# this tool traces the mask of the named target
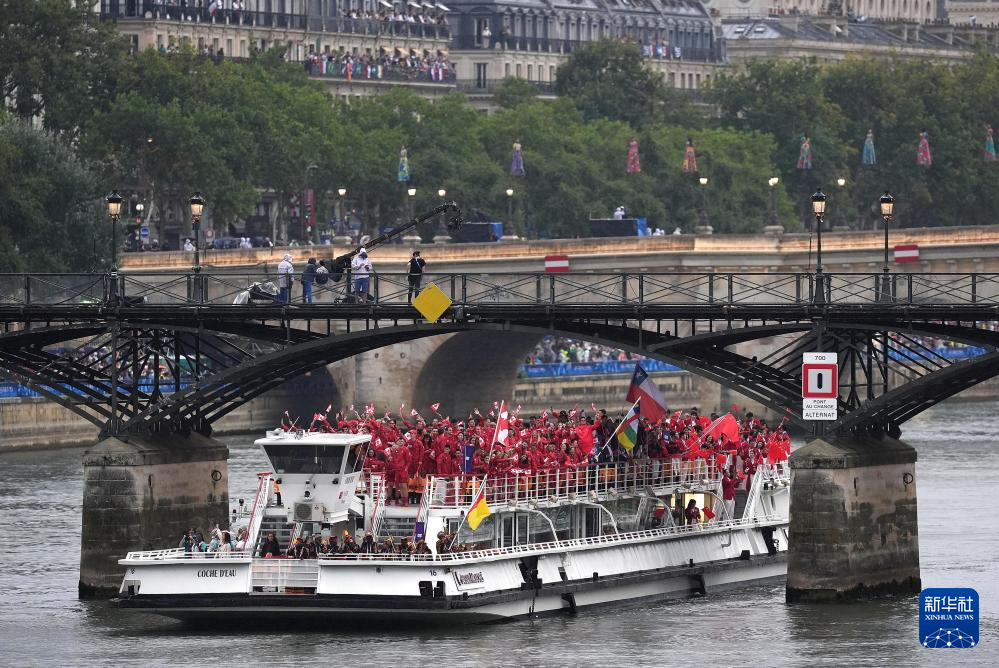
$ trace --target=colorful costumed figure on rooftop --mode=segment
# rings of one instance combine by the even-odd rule
[[[695,151],[693,143],[691,138],[688,137],[682,165],[682,172],[686,174],[694,174],[698,171]]]
[[[407,182],[411,180],[410,171],[408,161],[408,155],[406,147],[402,146],[400,154],[397,178],[398,182]]]
[[[796,169],[801,170],[812,170],[812,147],[810,138],[807,134],[802,136],[801,140],[801,144],[799,152],[799,157],[796,165]]]
[[[866,136],[863,147],[862,160],[862,165],[872,166],[876,164],[876,155],[874,143],[874,137],[873,130],[869,129]]]
[[[640,160],[639,156],[637,139],[633,137],[629,143],[628,150],[627,167],[626,172],[632,174],[641,172]]]
[[[989,125],[986,126],[987,131],[985,143],[985,149],[984,158],[986,162],[995,162],[997,158],[994,140],[993,128]]]
[[[932,157],[928,140],[928,133],[924,131],[919,134],[920,138],[917,150],[917,154],[916,161],[917,165],[928,167],[932,165]]]
[[[510,174],[516,177],[522,177],[526,176],[524,165],[522,149],[519,139],[514,142]]]

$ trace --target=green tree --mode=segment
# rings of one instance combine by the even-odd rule
[[[525,79],[511,76],[504,78],[496,88],[494,92],[494,98],[497,104],[502,108],[511,109],[523,104],[535,101],[538,95],[538,88],[531,82]]]
[[[112,25],[86,19],[92,14],[94,3],[89,0],[0,0],[0,97],[13,113],[23,119],[41,118],[47,129],[74,133],[96,110],[107,108],[115,88],[118,70],[126,51],[126,42]]]
[[[66,141],[20,120],[8,118],[0,120],[0,172],[5,175],[0,181],[0,272],[56,272],[101,270],[107,266],[110,253],[110,227],[101,208],[99,183],[92,169],[78,158]]]
[[[652,71],[638,45],[615,41],[604,40],[590,43],[573,51],[565,63],[558,68],[557,81],[558,93],[573,100],[585,119],[592,120],[604,118],[626,122],[635,129],[658,120],[676,121],[683,119],[689,122],[696,117],[687,102],[666,86],[662,74]]]

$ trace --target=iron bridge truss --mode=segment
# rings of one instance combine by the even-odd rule
[[[273,274],[207,273],[194,274],[0,275],[0,374],[82,415],[108,434],[162,430],[211,434],[211,424],[236,407],[308,371],[374,349],[427,336],[474,330],[556,333],[608,345],[672,363],[763,404],[802,428],[817,428],[801,416],[801,360],[803,351],[837,352],[840,369],[839,419],[827,429],[898,434],[902,424],[923,410],[999,372],[999,275],[919,274],[825,274],[820,284],[814,274],[628,274],[443,274],[426,276],[454,302],[437,322],[427,322],[407,301],[406,275],[375,274],[372,289],[376,302],[354,303],[343,299],[343,283],[318,289],[314,305],[263,303],[232,304],[251,284],[275,280]],[[950,356],[940,343],[973,347],[974,356]]]

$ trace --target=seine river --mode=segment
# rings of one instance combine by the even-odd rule
[[[381,628],[364,633],[244,633],[239,630],[200,632],[154,617],[122,614],[102,602],[81,602],[77,598],[82,471],[80,449],[0,454],[0,656],[0,666],[133,666],[424,665],[443,666],[488,665],[809,666],[999,665],[999,402],[952,404],[929,411],[907,425],[903,438],[919,449],[917,472],[923,586],[961,586],[977,588],[981,598],[981,644],[970,650],[926,650],[918,644],[917,600],[821,606],[785,605],[782,586],[749,588],[733,593],[643,607],[589,612],[574,618],[554,618],[477,627],[398,632],[389,617]],[[255,471],[264,469],[263,460],[245,441],[233,441],[230,468],[235,489],[251,492]]]

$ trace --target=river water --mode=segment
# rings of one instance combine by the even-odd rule
[[[104,603],[77,600],[82,473],[80,449],[0,454],[0,659],[0,665],[22,666],[179,665],[399,665],[418,663],[457,665],[767,666],[999,665],[999,512],[996,506],[999,457],[999,402],[952,404],[930,410],[908,424],[902,438],[918,449],[917,475],[922,574],[924,587],[974,587],[981,597],[981,638],[974,650],[925,650],[918,642],[917,600],[818,606],[784,604],[782,586],[753,587],[730,593],[642,607],[586,612],[574,618],[562,617],[475,627],[418,631],[393,629],[392,620],[370,632],[320,633],[197,631],[157,617],[122,613]],[[255,472],[267,467],[247,439],[230,440],[232,488],[251,496]]]

